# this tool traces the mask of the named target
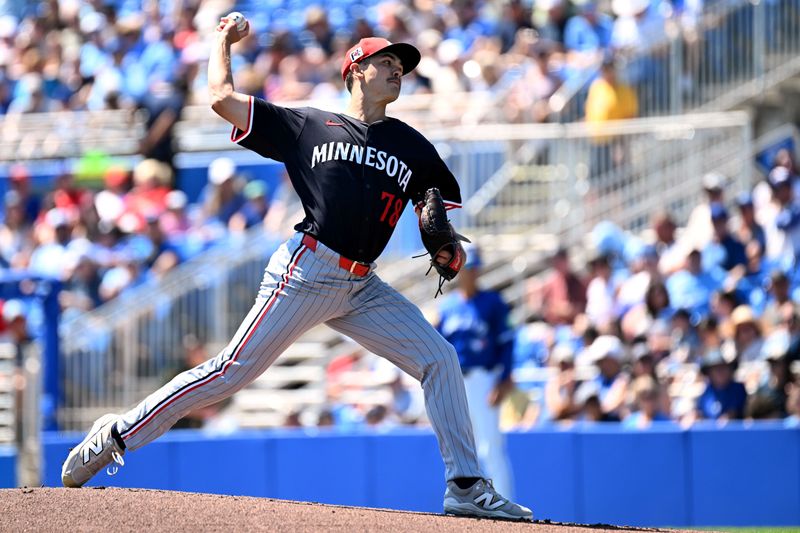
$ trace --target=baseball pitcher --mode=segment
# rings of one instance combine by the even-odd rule
[[[269,260],[256,301],[229,344],[216,357],[178,376],[123,415],[108,414],[97,420],[84,441],[71,451],[62,468],[63,485],[78,488],[113,460],[121,464],[123,453],[140,448],[160,436],[188,412],[231,396],[265,371],[287,347],[310,328],[322,322],[359,342],[368,350],[386,358],[422,383],[426,406],[446,468],[445,513],[530,520],[532,512],[497,493],[479,466],[459,363],[455,350],[425,319],[418,309],[374,273],[374,262],[385,247],[406,205],[412,201],[418,214],[423,242],[431,254],[431,265],[445,279],[453,279],[464,263],[465,253],[446,215],[446,208],[461,206],[459,185],[429,141],[403,122],[386,116],[386,106],[398,98],[403,75],[416,68],[421,54],[411,45],[378,38],[361,39],[344,57],[341,73],[351,97],[344,113],[332,113],[313,108],[288,109],[235,91],[230,66],[230,47],[249,32],[248,24],[239,29],[234,18],[226,17],[218,25],[207,72],[212,110],[233,125],[231,140],[265,157],[283,162],[304,208],[305,218],[295,228],[297,232]]]

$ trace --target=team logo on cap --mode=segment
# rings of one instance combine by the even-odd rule
[[[360,58],[365,55],[364,54],[363,50],[361,47],[357,47],[357,48],[350,52],[350,61],[353,62],[357,61]]]

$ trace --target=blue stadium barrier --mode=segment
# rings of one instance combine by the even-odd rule
[[[687,431],[669,423],[646,431],[625,430],[616,425],[579,425],[569,429],[556,427],[508,434],[508,449],[514,469],[517,500],[532,505],[537,518],[566,522],[622,524],[636,526],[784,526],[800,524],[800,429],[783,427],[780,423],[762,424],[699,425]],[[433,433],[427,430],[405,428],[381,433],[366,431],[354,432],[287,430],[240,432],[226,436],[209,436],[200,431],[174,431],[142,449],[125,455],[126,465],[113,477],[101,474],[89,484],[233,494],[441,513],[445,471]],[[43,445],[45,486],[60,486],[60,464],[82,435],[45,434]]]
[[[12,488],[16,487],[16,449],[12,447],[0,446],[0,488]]]

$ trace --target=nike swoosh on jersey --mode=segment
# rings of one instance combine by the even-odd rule
[[[330,120],[327,120],[325,124],[327,125],[325,126],[344,126],[344,123],[335,122]]]

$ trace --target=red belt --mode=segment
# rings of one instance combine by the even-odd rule
[[[339,258],[339,266],[343,269],[357,276],[364,277],[371,271],[371,265],[348,259],[340,255]],[[306,234],[305,233],[301,243],[307,247],[315,253],[318,244],[318,240],[310,235]]]

